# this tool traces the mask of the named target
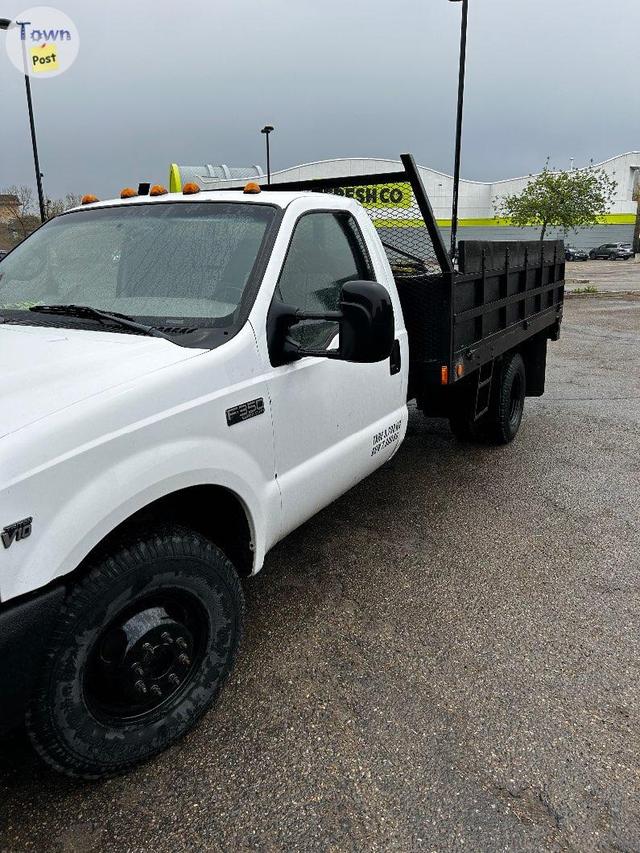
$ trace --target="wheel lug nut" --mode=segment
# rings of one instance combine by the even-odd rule
[[[168,678],[169,683],[174,687],[175,687],[179,686],[180,682],[180,678],[174,673],[172,673]]]
[[[151,688],[151,694],[155,697],[159,697],[162,695],[162,691],[158,685],[153,685]]]
[[[140,677],[144,675],[144,671],[142,666],[138,663],[134,663],[131,668],[134,673]]]
[[[145,684],[142,680],[139,680],[134,684],[136,691],[142,695],[146,695],[147,693],[147,688]]]
[[[169,633],[165,631],[161,636],[161,639],[167,644],[171,644],[173,641],[173,639]]]
[[[142,647],[142,649],[145,653],[149,654],[153,654],[154,650],[151,644],[147,642],[145,642]]]
[[[187,667],[191,665],[191,661],[187,654],[182,653],[184,654],[179,655],[178,659],[178,663],[179,663],[184,666]]]
[[[182,637],[179,637],[176,641],[176,645],[182,650],[186,650],[187,648],[187,644],[186,640]]]

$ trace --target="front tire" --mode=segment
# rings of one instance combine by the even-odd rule
[[[122,773],[162,751],[186,733],[214,701],[232,667],[243,632],[244,598],[237,574],[226,556],[206,538],[184,528],[163,528],[121,544],[97,560],[87,574],[70,593],[54,632],[37,690],[26,717],[27,729],[36,750],[53,769],[74,777],[93,779]]]

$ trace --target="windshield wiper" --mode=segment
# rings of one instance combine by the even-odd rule
[[[38,313],[55,314],[81,318],[94,319],[104,323],[108,322],[152,336],[171,340],[170,336],[151,326],[138,322],[128,315],[112,312],[103,311],[90,306],[71,304],[61,305],[40,305],[30,306],[29,310]]]

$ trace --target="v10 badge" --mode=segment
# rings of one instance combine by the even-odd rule
[[[32,516],[4,527],[0,536],[4,549],[10,548],[13,543],[21,541],[29,537],[32,531]]]

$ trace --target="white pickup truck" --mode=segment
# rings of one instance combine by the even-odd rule
[[[23,719],[35,748],[50,766],[75,777],[96,778],[125,770],[159,752],[185,733],[213,702],[233,664],[244,626],[241,578],[258,572],[269,549],[289,532],[383,464],[397,451],[406,433],[410,343],[394,274],[369,209],[341,193],[272,190],[199,192],[187,186],[184,191],[91,202],[48,222],[0,262],[0,717],[5,728]],[[449,416],[459,429],[483,423],[497,440],[509,441],[520,424],[527,364],[539,372],[539,353],[520,341],[491,358],[494,391],[486,411],[476,408],[488,371],[480,365],[466,377],[453,360],[439,385],[457,391]],[[546,325],[530,329],[537,341],[558,334],[558,311]],[[415,262],[409,262],[410,286],[415,286]],[[426,409],[426,393],[413,392]]]

